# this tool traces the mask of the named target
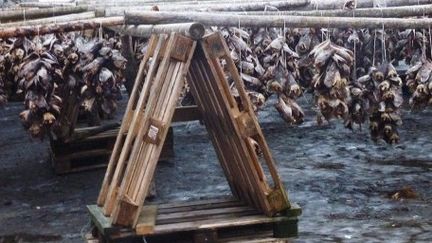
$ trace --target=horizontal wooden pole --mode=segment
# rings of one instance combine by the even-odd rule
[[[185,10],[185,5],[189,5],[189,9],[196,8],[201,8],[206,5],[216,5],[224,3],[228,5],[239,4],[264,2],[264,1],[249,0],[251,1],[243,0],[230,1],[224,0],[219,1],[211,0],[201,0],[197,1],[187,0],[171,0],[167,1],[147,0],[141,0],[134,1],[130,0],[122,1],[105,1],[85,1],[89,6],[109,8],[110,7],[121,7],[125,8],[130,7],[137,7],[145,5],[152,6],[157,5],[164,10],[176,10],[175,7],[179,7],[179,10]],[[300,4],[296,4],[296,0],[284,2],[291,2],[290,9],[295,10],[341,10],[346,1],[338,0],[306,0],[305,3]],[[422,4],[431,4],[432,0],[388,0],[385,2],[387,7],[402,6],[410,6]],[[376,0],[357,0],[357,8],[373,8]],[[266,0],[265,2],[273,2],[273,4],[279,0]]]
[[[432,27],[432,19],[413,19],[391,18],[371,18],[333,17],[299,16],[270,16],[248,15],[241,15],[221,13],[202,13],[180,12],[130,11],[125,13],[125,20],[127,24],[160,24],[186,22],[198,22],[208,26],[232,26],[255,27],[268,27],[309,28],[384,28],[399,29],[422,28],[427,28]]]
[[[166,33],[177,32],[189,36],[193,39],[197,40],[202,38],[205,33],[205,28],[203,24],[197,23],[178,23],[174,24],[154,25],[139,25],[135,26],[133,25],[117,27],[111,27],[109,28],[121,34],[123,34],[138,37],[149,37],[153,34],[157,34]]]
[[[96,16],[94,11],[88,11],[90,12],[86,12],[74,14],[72,14],[45,18],[28,20],[28,21],[11,22],[9,23],[0,24],[0,28],[13,27],[31,25],[41,25],[57,23],[74,21],[88,19],[95,18]]]
[[[141,6],[145,5],[172,6],[192,5],[199,6],[204,6],[212,4],[212,5],[229,4],[234,5],[238,4],[259,3],[263,3],[267,2],[268,3],[283,2],[292,6],[303,6],[309,3],[309,0],[287,0],[283,1],[279,0],[237,0],[233,1],[225,0],[176,0],[164,1],[146,0],[130,1],[132,0],[121,1],[115,0],[117,1],[105,1],[87,2],[81,3],[89,6],[98,7],[122,7]]]
[[[62,7],[72,7],[78,5],[75,3],[69,3],[63,2],[59,3],[53,2],[22,2],[24,3],[20,3],[19,6],[25,8],[32,7],[43,8]]]
[[[287,9],[292,7],[305,5],[309,0],[293,0],[291,1],[269,1],[257,2],[227,3],[200,4],[182,5],[172,4],[158,5],[160,4],[152,5],[128,6],[122,6],[116,7],[112,6],[108,7],[98,6],[93,6],[90,8],[94,8],[100,13],[104,13],[103,16],[119,16],[123,15],[127,11],[147,11],[151,10],[154,6],[158,7],[159,11],[197,11],[201,12],[234,11],[256,11],[268,9]]]
[[[316,0],[312,1],[305,6],[300,7],[295,10],[333,10],[342,9],[346,1],[338,0]],[[383,0],[379,2],[385,2],[386,7],[403,6],[408,6],[426,4],[431,4],[432,0]],[[373,8],[376,1],[377,0],[356,0],[357,4],[357,8]],[[380,7],[385,7],[384,5]]]
[[[101,27],[120,25],[124,25],[124,17],[108,17],[104,18],[96,18],[84,20],[74,21],[69,22],[57,23],[42,25],[28,25],[24,26],[12,27],[0,28],[0,38],[5,38],[23,36],[27,36],[38,35],[61,32],[79,31],[89,29],[95,29]]]
[[[88,11],[88,6],[75,6],[73,7],[61,7],[41,9],[26,9],[6,10],[0,11],[0,22],[11,21],[17,21],[15,20],[21,21],[29,19],[41,18],[46,17],[50,17],[68,14],[84,12]]]
[[[407,6],[392,7],[382,8],[359,8],[352,10],[346,10],[341,9],[335,10],[322,10],[300,11],[260,11],[240,12],[236,12],[236,14],[245,15],[279,15],[302,16],[315,16],[338,17],[374,17],[379,18],[404,17],[419,16],[428,15],[432,14],[432,3],[427,5]]]

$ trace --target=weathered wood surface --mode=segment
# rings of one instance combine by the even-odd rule
[[[203,119],[233,194],[259,210],[268,216],[272,216],[281,211],[290,207],[289,202],[282,183],[280,179],[268,146],[265,140],[240,77],[231,56],[228,48],[223,38],[218,31],[205,37],[199,44],[193,58],[187,78],[193,95],[198,107],[203,115]],[[241,101],[239,105],[231,94],[227,76],[233,80]],[[258,143],[264,158],[258,158],[253,142]],[[268,180],[264,173],[264,166],[268,169],[270,176]],[[226,68],[222,68],[220,63],[223,59]]]
[[[379,1],[375,0],[356,0],[357,4],[357,8],[369,8],[376,7],[375,3],[385,3],[386,7],[401,6],[407,6],[425,4],[431,4],[432,0],[383,0]],[[329,10],[342,9],[346,1],[338,0],[311,0],[307,6],[297,8],[297,10]],[[380,7],[385,7],[384,5]]]
[[[73,7],[77,5],[76,3],[71,2],[67,3],[69,2],[22,2],[24,3],[20,3],[19,6],[25,8],[45,8],[62,7]]]
[[[12,27],[0,28],[0,38],[4,38],[24,36],[40,35],[52,33],[65,32],[76,31],[80,31],[88,29],[94,29],[106,26],[111,26],[120,25],[124,24],[124,17],[107,17],[105,18],[95,18],[83,20],[74,21],[58,23],[54,23],[41,25],[28,25],[24,26]]]
[[[167,131],[173,118],[177,100],[184,85],[184,80],[196,42],[177,33],[173,33],[169,36],[164,34],[158,36],[152,35],[147,52],[141,64],[131,99],[128,104],[129,109],[121,126],[128,131],[125,138],[117,138],[115,146],[97,203],[103,207],[104,214],[111,217],[113,224],[135,227],[144,201],[147,195],[153,174],[167,135]],[[151,62],[147,69],[143,68],[147,66],[147,62]]]
[[[46,17],[50,17],[68,14],[84,12],[89,11],[87,6],[75,6],[73,7],[61,7],[41,9],[24,9],[6,10],[0,11],[0,21],[4,22],[9,21],[21,21],[30,19]]]
[[[180,11],[185,12],[194,11],[207,12],[230,11],[263,11],[269,9],[279,9],[283,10],[290,9],[297,6],[301,6],[305,5],[309,1],[305,0],[294,0],[292,1],[273,1],[251,2],[244,2],[236,3],[238,2],[214,3],[209,4],[205,3],[181,4],[168,4],[170,3],[162,4],[152,4],[133,6],[97,6],[95,7],[99,13],[105,16],[116,16],[123,15],[125,11],[146,11],[153,10],[157,6],[158,11]]]
[[[149,61],[150,57],[158,58],[158,52],[153,53],[156,47],[161,47],[162,43],[158,42],[157,38],[152,37],[149,42],[148,49],[141,62],[138,71],[125,113],[115,144],[102,185],[97,202],[98,205],[108,207],[110,211],[113,205],[108,205],[107,198],[112,201],[117,195],[117,190],[120,174],[124,169],[126,160],[123,150],[131,146],[132,140],[136,134],[135,124],[138,120],[138,114],[132,112],[133,110],[142,109],[142,103],[143,101],[140,94],[143,92],[149,92],[147,87],[148,85],[143,86],[146,79],[148,84],[148,78],[144,79],[145,75],[150,76],[154,71],[151,69],[146,72],[145,67]],[[124,139],[122,134],[127,133],[132,133]]]
[[[328,17],[306,16],[275,16],[241,15],[222,13],[202,13],[196,12],[192,13],[180,12],[166,12],[144,11],[129,11],[125,13],[125,20],[127,24],[160,24],[186,22],[198,22],[208,26],[239,26],[246,27],[276,27],[299,28],[380,28],[402,29],[417,28],[429,28],[432,24],[432,19],[414,19],[392,18],[378,18]]]
[[[177,24],[150,25],[129,25],[118,27],[111,27],[111,29],[119,33],[136,37],[143,37],[147,38],[154,34],[158,34],[176,32],[187,36],[192,38],[196,40],[201,38],[205,32],[205,28],[203,24],[197,23],[179,23]]]
[[[315,16],[338,17],[364,17],[387,18],[419,16],[426,16],[432,14],[432,5],[414,5],[412,6],[402,6],[382,8],[359,8],[352,10],[343,9],[331,10],[321,10],[299,11],[258,11],[240,12],[236,12],[236,14],[243,15],[278,15],[285,16],[283,15],[302,16]]]
[[[275,217],[267,217],[244,203],[233,198],[227,198],[225,199],[214,199],[161,204],[149,204],[143,207],[135,230],[112,225],[110,219],[104,215],[101,208],[95,205],[91,205],[87,206],[92,221],[98,229],[98,231],[108,239],[113,239],[144,235],[149,236],[153,236],[191,231],[200,231],[204,229],[218,230],[225,229],[240,229],[237,227],[262,227],[262,224],[268,224],[270,228],[274,227],[273,223],[277,222],[296,221],[297,217],[301,215],[301,209],[297,204],[293,203],[292,208],[280,215]],[[148,214],[149,218],[144,217]]]
[[[0,28],[15,27],[21,26],[42,25],[60,23],[89,19],[97,17],[94,11],[89,11],[87,12],[79,13],[75,14],[71,14],[58,16],[45,18],[27,20],[27,21],[12,22],[0,24]]]

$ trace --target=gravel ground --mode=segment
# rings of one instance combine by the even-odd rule
[[[337,120],[328,126],[317,127],[311,110],[306,110],[308,120],[298,128],[285,125],[270,104],[259,116],[264,132],[278,165],[280,174],[289,192],[290,200],[299,204],[304,209],[299,224],[300,235],[295,241],[304,242],[432,242],[432,145],[430,141],[432,131],[429,127],[432,116],[432,111],[413,114],[404,112],[404,124],[400,130],[402,141],[399,145],[374,144],[369,138],[367,129],[352,131],[346,130]],[[20,125],[17,115],[21,108],[21,104],[11,103],[0,111],[0,242],[82,242],[81,236],[88,228],[89,219],[84,206],[95,202],[105,170],[90,171],[61,176],[55,176],[48,162],[48,141],[31,140]],[[226,195],[230,192],[204,127],[197,122],[175,124],[175,158],[159,164],[156,177],[158,201],[186,200]],[[408,185],[418,194],[418,199],[392,200],[388,195]]]

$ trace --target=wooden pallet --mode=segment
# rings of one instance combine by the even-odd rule
[[[56,174],[63,174],[76,172],[100,168],[105,168],[108,164],[112,152],[114,147],[119,130],[119,128],[115,128],[82,139],[65,142],[56,140],[50,140],[50,149],[49,151],[51,164]],[[174,114],[173,121],[178,122],[192,121],[201,119],[200,112],[196,106],[185,106],[183,107],[177,107]],[[171,127],[168,132],[167,138],[161,153],[160,161],[168,160],[174,156],[174,135]],[[74,134],[75,137],[80,137],[80,133],[86,133],[90,128],[76,128]]]
[[[143,203],[148,192],[151,181],[174,113],[176,103],[180,95],[181,90],[184,85],[185,78],[196,42],[189,38],[175,33],[168,35],[153,35],[150,39],[147,52],[141,63],[120,131],[129,130],[125,139],[118,137],[111,157],[98,200],[98,205],[103,206],[104,214],[111,217],[113,223],[132,226],[136,224]],[[149,64],[148,69],[145,68]]]
[[[110,218],[106,217],[102,212],[102,208],[95,205],[91,205],[87,207],[93,224],[96,228],[96,234],[101,241],[111,242],[129,242],[144,235],[147,242],[242,242],[284,242],[287,238],[297,236],[297,218],[301,213],[301,209],[295,204],[292,205],[291,209],[287,210],[275,217],[268,217],[244,203],[233,198],[223,198],[188,202],[159,204],[155,205],[149,204],[143,207],[135,231],[129,227],[113,226],[110,222]]]
[[[270,216],[290,207],[287,195],[279,176],[269,148],[264,137],[243,84],[226,43],[218,31],[203,38],[199,43],[195,51],[187,77],[196,103],[202,114],[204,122],[232,191],[234,195]],[[240,102],[236,101],[230,90],[230,84],[227,80],[233,80],[235,88],[239,91]],[[257,155],[255,146],[256,142],[263,154],[262,158]]]
[[[56,174],[64,174],[77,172],[101,168],[105,168],[107,165],[111,155],[117,136],[119,129],[112,129],[96,135],[90,136],[84,139],[76,141],[66,142],[51,140],[50,143],[50,162]],[[161,154],[160,161],[168,160],[174,156],[174,151],[173,130],[170,128]],[[79,133],[86,129],[78,128],[75,133]]]

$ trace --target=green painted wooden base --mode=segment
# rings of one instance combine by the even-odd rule
[[[141,238],[145,236],[147,242],[210,242],[230,240],[239,241],[244,238],[249,239],[245,242],[255,239],[266,238],[270,243],[272,238],[276,241],[297,236],[298,232],[298,218],[301,214],[301,209],[297,204],[292,203],[291,208],[280,214],[274,217],[268,217],[241,202],[231,198],[226,198],[222,199],[217,199],[188,202],[162,204],[145,206],[139,221],[135,230],[130,228],[120,227],[112,225],[109,217],[103,215],[101,208],[95,205],[91,205],[87,206],[92,222],[100,235],[105,241],[122,242],[126,239]]]

